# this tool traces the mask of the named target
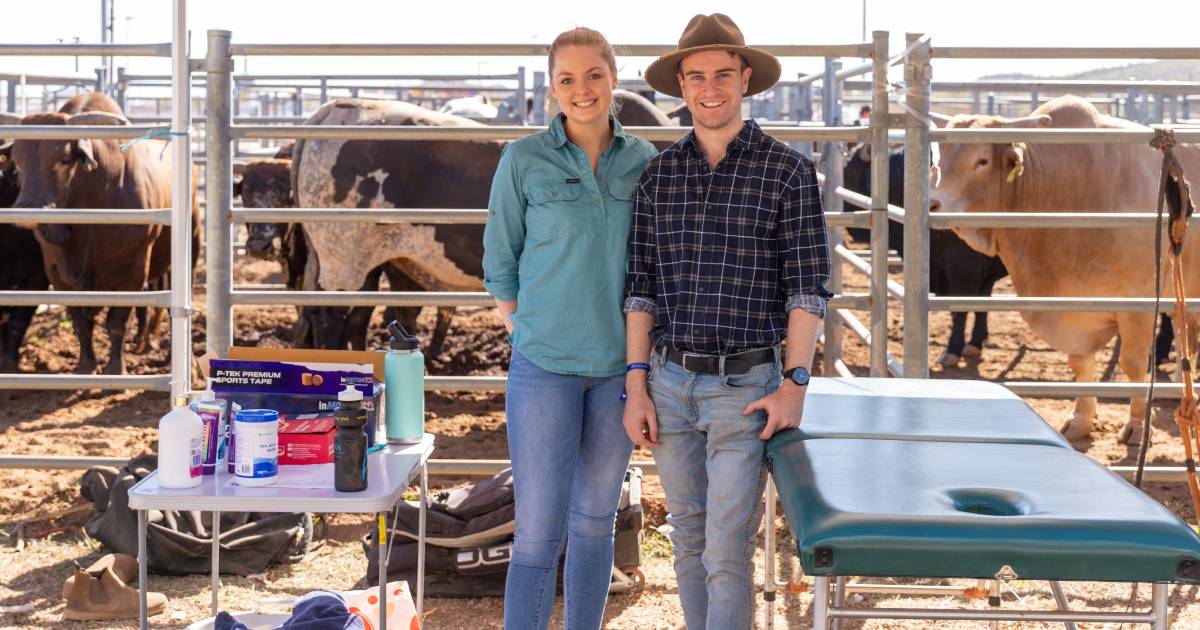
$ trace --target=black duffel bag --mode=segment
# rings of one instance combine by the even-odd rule
[[[261,573],[272,563],[297,563],[307,554],[314,540],[312,515],[305,513],[250,513],[222,512],[220,523],[220,573],[243,575]],[[137,513],[129,507],[129,489],[157,467],[156,455],[142,455],[128,462],[121,469],[99,466],[88,469],[81,480],[81,496],[93,502],[96,512],[85,525],[87,533],[114,551],[136,556],[138,551],[137,528]],[[147,537],[148,571],[164,574],[200,574],[211,572],[212,531],[212,512],[149,510]]]
[[[495,476],[471,486],[436,493],[430,497],[427,509],[426,538],[425,595],[457,597],[502,596],[512,548],[515,514],[511,469],[506,469]],[[613,589],[627,588],[640,581],[640,559],[643,521],[641,503],[641,469],[633,468],[627,471],[617,515],[614,565],[621,570]],[[388,581],[403,580],[415,585],[418,551],[419,502],[405,501],[398,504],[390,519],[390,537],[387,564]],[[361,539],[368,560],[367,583],[377,583],[379,551],[373,530]]]

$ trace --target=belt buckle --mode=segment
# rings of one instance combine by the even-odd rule
[[[701,358],[706,358],[706,355],[692,353],[686,352],[681,352],[681,366],[685,372],[694,373],[698,372],[695,370],[689,369],[688,364],[688,360],[690,357]]]

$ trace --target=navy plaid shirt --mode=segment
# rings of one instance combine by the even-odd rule
[[[726,148],[726,157],[712,170],[691,133],[649,161],[639,181],[630,236],[624,311],[647,311],[657,315],[651,339],[683,351],[705,354],[726,354],[778,344],[787,333],[787,313],[796,307],[823,317],[831,292],[825,287],[831,270],[824,219],[814,166],[808,158],[764,133],[752,119]]]

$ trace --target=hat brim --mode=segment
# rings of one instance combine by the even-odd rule
[[[682,98],[682,93],[677,76],[680,62],[686,57],[696,53],[711,51],[727,51],[741,55],[752,70],[747,93],[743,96],[748,96],[762,92],[770,88],[778,81],[781,74],[781,65],[776,57],[761,50],[750,47],[721,44],[713,44],[682,49],[661,57],[650,64],[645,73],[644,78],[647,83],[658,92],[675,97]]]

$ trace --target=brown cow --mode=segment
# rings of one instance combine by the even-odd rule
[[[1143,144],[1044,144],[1019,142],[1002,144],[941,144],[939,170],[932,173],[932,209],[977,212],[1153,212],[1156,206],[1161,156]],[[999,255],[1011,275],[1016,292],[1022,296],[1151,297],[1154,283],[1153,257],[1154,229],[1148,228],[1068,228],[1036,229],[954,228],[971,247],[987,255]],[[1152,312],[1036,312],[1020,313],[1033,330],[1055,349],[1067,353],[1070,366],[1079,382],[1096,381],[1095,355],[1118,333],[1121,338],[1120,366],[1131,382],[1144,380],[1154,321]],[[1026,118],[1012,119],[978,115],[960,115],[942,121],[952,128],[1031,127],[1145,129],[1132,123],[1102,114],[1089,103],[1072,95],[1049,101]],[[1073,417],[1060,428],[1070,440],[1083,438],[1091,432],[1096,411],[1095,397],[1077,398]],[[1190,238],[1185,248],[1185,283],[1192,296],[1200,295],[1200,241]],[[1126,442],[1139,442],[1142,416],[1146,408],[1145,397],[1134,397],[1119,439]],[[1180,146],[1175,152],[1193,181],[1200,172],[1200,149]],[[1173,294],[1165,272],[1163,295]],[[1193,335],[1198,317],[1188,315]]]
[[[23,180],[15,208],[79,208],[154,209],[171,207],[171,161],[162,141],[144,141],[122,150],[118,140],[83,139],[70,141],[18,140],[13,145],[12,158]],[[154,225],[61,225],[39,224],[31,226],[42,250],[46,273],[57,290],[94,291],[139,291],[162,280],[170,265],[170,227]],[[129,125],[114,100],[102,94],[84,94],[71,99],[58,113],[36,114],[23,118],[22,125]],[[69,313],[81,347],[76,373],[94,373],[97,363],[92,343],[93,321],[99,309],[86,307],[69,307]],[[105,374],[124,374],[124,339],[130,311],[129,307],[110,307],[105,321],[111,342],[110,358],[104,370]],[[198,247],[200,221],[193,187],[193,265]]]

